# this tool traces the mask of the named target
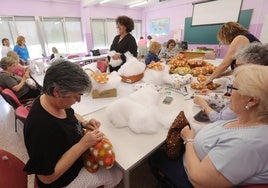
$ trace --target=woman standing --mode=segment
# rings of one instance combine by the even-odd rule
[[[17,39],[17,45],[15,45],[13,51],[14,51],[18,54],[21,61],[22,66],[23,65],[27,64],[27,62],[30,57],[29,58],[29,54],[26,44],[25,37],[23,36],[18,36]]]
[[[207,79],[207,83],[211,82],[214,79],[220,77],[227,70],[230,65],[233,70],[236,66],[236,59],[234,59],[234,55],[239,48],[247,45],[253,42],[261,42],[245,28],[240,24],[236,22],[229,22],[224,24],[223,24],[219,31],[217,35],[219,42],[225,45],[229,45],[229,48],[225,57],[222,62],[216,69],[211,76]]]
[[[116,22],[118,30],[118,35],[116,36],[115,37],[112,44],[110,48],[110,51],[114,51],[117,52],[116,54],[111,57],[109,57],[109,62],[110,60],[110,58],[117,60],[121,59],[122,60],[122,64],[120,65],[115,67],[111,67],[113,66],[109,65],[110,72],[114,71],[118,71],[121,66],[123,64],[126,62],[126,56],[123,54],[126,53],[128,51],[135,57],[137,57],[137,44],[135,39],[131,34],[130,32],[134,29],[134,20],[126,16],[119,16],[118,18],[117,16]]]
[[[2,48],[1,52],[2,58],[7,56],[7,53],[10,51],[12,51],[12,47],[11,49],[9,39],[5,38],[3,38],[2,41]]]

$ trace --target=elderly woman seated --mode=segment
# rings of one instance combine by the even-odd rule
[[[232,187],[235,185],[264,184],[268,184],[268,141],[267,137],[268,131],[268,67],[254,64],[248,64],[236,68],[234,75],[234,81],[231,87],[231,92],[230,107],[236,115],[238,119],[226,121],[217,121],[204,127],[195,135],[195,131],[187,126],[183,128],[180,135],[185,144],[185,152],[183,156],[175,160],[168,159],[165,152],[160,150],[150,158],[150,165],[154,172],[160,172],[165,175],[168,180],[177,187]]]
[[[235,54],[236,64],[238,66],[250,63],[264,65],[268,65],[268,44],[263,45],[263,44],[256,42],[254,42],[244,47],[239,49]],[[208,117],[210,121],[223,120],[227,120],[234,119],[236,116],[232,110],[229,107],[230,102],[228,100],[224,108],[219,111],[216,111],[210,107],[207,101],[202,97],[197,95],[194,99],[194,103],[198,105],[203,108],[203,110]],[[205,94],[210,91],[204,90],[203,89],[202,93]],[[228,88],[227,91],[228,93]]]
[[[1,65],[0,65],[3,70],[0,74],[0,85],[4,88],[8,88],[14,91],[14,92],[18,98],[18,99],[22,100],[24,99],[35,98],[40,95],[40,90],[38,89],[32,89],[27,85],[26,80],[31,77],[30,76],[29,74],[30,70],[26,68],[24,75],[21,77],[17,75],[14,74],[14,72],[17,67],[18,62],[13,58],[11,57],[5,57],[1,59]]]
[[[165,59],[166,62],[170,61],[170,59],[177,55],[179,52],[179,50],[178,45],[177,45],[175,40],[171,39],[167,42],[167,43],[166,47],[163,47],[159,54],[159,58],[161,59]]]
[[[88,149],[103,139],[103,133],[99,130],[100,122],[94,119],[86,121],[79,115],[75,113],[71,106],[75,103],[80,101],[83,93],[90,92],[92,87],[90,79],[80,66],[72,63],[63,59],[59,59],[52,64],[45,74],[43,88],[43,94],[35,100],[24,126],[24,140],[29,155],[29,159],[25,166],[24,170],[31,174],[36,174],[38,187],[98,187],[102,186],[107,187],[114,187],[122,180],[122,173],[118,167],[114,166],[109,169],[100,169],[93,174],[89,172],[84,168],[83,155]],[[83,135],[83,129],[88,130]]]

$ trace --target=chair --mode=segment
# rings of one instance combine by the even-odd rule
[[[24,162],[19,159],[19,158],[7,151],[0,149],[0,187],[13,188],[27,188],[28,180],[27,172],[24,172],[23,169],[25,165]]]
[[[24,123],[28,115],[30,107],[30,105],[28,104],[23,105],[17,97],[13,91],[7,88],[5,88],[1,93],[1,94],[7,103],[11,105],[14,108],[15,112],[15,132],[17,132],[17,119],[21,120]]]

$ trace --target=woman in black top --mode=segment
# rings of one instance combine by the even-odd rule
[[[122,64],[120,65],[115,67],[112,67],[110,64],[109,66],[110,72],[114,71],[118,71],[121,66],[123,64],[126,62],[126,56],[123,54],[126,53],[128,51],[135,57],[137,57],[137,44],[135,39],[131,34],[130,32],[134,29],[134,20],[126,16],[119,16],[116,20],[116,22],[118,30],[118,35],[116,36],[115,37],[112,44],[110,48],[110,51],[115,51],[118,53],[108,59],[110,60],[110,58],[111,58],[115,60],[121,59],[122,60]]]
[[[43,94],[35,100],[24,125],[24,140],[29,155],[29,159],[25,166],[24,170],[30,174],[36,174],[38,187],[42,188],[77,187],[97,187],[101,186],[110,187],[114,187],[119,183],[122,178],[122,172],[115,166],[109,169],[100,169],[93,174],[88,172],[83,166],[83,153],[90,147],[94,145],[103,138],[103,133],[99,130],[100,122],[94,119],[87,121],[73,111],[71,107],[75,102],[80,102],[82,93],[90,92],[92,87],[90,78],[88,76],[79,65],[70,62],[63,59],[59,59],[53,63],[46,72],[43,83]],[[90,131],[83,135],[83,129],[89,129]]]
[[[227,70],[230,65],[233,70],[236,67],[235,62],[234,55],[239,48],[243,46],[245,46],[253,42],[261,42],[245,28],[240,24],[236,22],[228,22],[224,24],[223,24],[219,31],[217,35],[219,42],[225,45],[229,45],[229,48],[222,62],[213,73],[207,80],[207,83],[211,82],[214,79],[220,77]]]

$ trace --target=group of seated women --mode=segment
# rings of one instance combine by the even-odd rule
[[[267,65],[267,46],[250,42],[259,41],[242,26],[234,22],[230,22],[222,25],[217,38],[224,44],[230,45],[228,52],[222,63],[209,78],[207,83],[211,82],[216,78],[221,76],[228,67],[232,64],[235,69],[233,73],[233,81],[229,87],[230,99],[228,108],[232,111],[234,117],[223,120],[215,119],[215,123],[207,124],[198,132],[186,125],[181,131],[180,136],[185,142],[185,152],[177,159],[169,159],[164,150],[160,149],[150,156],[149,163],[154,175],[159,179],[159,174],[163,177],[174,187],[229,187],[252,184],[268,184],[268,142],[267,138],[268,130],[268,67],[262,65]],[[29,157],[24,170],[29,173],[36,174],[38,187],[115,187],[122,180],[122,172],[116,165],[109,169],[100,169],[94,174],[88,172],[83,166],[83,154],[87,149],[103,139],[104,135],[100,130],[100,122],[94,119],[86,121],[71,108],[74,103],[80,102],[82,93],[90,92],[92,88],[91,80],[81,67],[66,60],[61,59],[54,62],[48,69],[44,77],[43,92],[34,102],[24,127],[24,138]],[[21,98],[40,95],[26,86],[25,81],[29,76],[29,70],[25,69],[25,74],[21,77],[14,76],[13,72],[17,62],[9,57],[1,59],[1,66],[3,70],[0,77],[0,84],[10,88]],[[173,53],[174,41],[170,41],[166,49],[160,52],[161,46],[158,42],[153,41],[149,48],[149,52],[145,60],[147,64],[165,57],[167,61]],[[203,107],[210,117],[211,110],[196,97],[193,102]],[[125,29],[124,25],[118,22],[119,31]],[[124,39],[118,35],[115,44]],[[129,34],[123,31],[124,38]],[[247,47],[240,52],[241,46]],[[116,58],[123,58],[122,53]],[[85,133],[84,129],[90,130]]]
[[[210,83],[214,79],[222,76],[231,64],[234,70],[232,76],[234,81],[228,86],[230,98],[227,104],[228,111],[214,112],[204,99],[196,95],[193,102],[201,106],[214,123],[208,124],[202,128],[198,132],[186,125],[180,132],[180,137],[184,140],[185,152],[175,160],[168,157],[164,149],[160,149],[153,154],[149,159],[149,163],[153,173],[158,179],[174,187],[228,187],[258,184],[268,184],[268,142],[267,138],[268,130],[268,74],[268,67],[262,65],[267,65],[268,61],[268,45],[263,45],[240,24],[233,22],[224,23],[218,33],[218,40],[224,44],[230,45],[227,53],[221,64],[217,67],[215,72],[211,75],[206,83]]]

